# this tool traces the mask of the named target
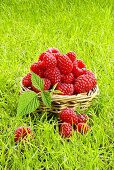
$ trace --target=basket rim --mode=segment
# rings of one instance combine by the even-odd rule
[[[100,92],[99,91],[98,83],[93,89],[88,92],[82,93],[80,93],[76,95],[77,94],[71,95],[64,95],[56,94],[52,94],[52,99],[56,99],[54,98],[58,99],[62,99],[63,100],[67,98],[68,99],[72,99],[70,100],[74,99],[78,98],[77,99],[90,97],[94,98],[95,96],[99,95]],[[22,78],[20,83],[21,87],[21,92],[24,91],[32,91],[32,90],[28,88],[23,86],[22,82]],[[39,95],[41,94],[39,93],[38,93]]]

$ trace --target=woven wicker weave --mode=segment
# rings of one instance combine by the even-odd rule
[[[53,94],[52,97],[52,105],[51,109],[47,109],[43,104],[42,101],[39,109],[38,107],[37,112],[46,111],[50,111],[52,113],[58,113],[63,109],[67,107],[69,107],[73,109],[75,112],[78,109],[80,109],[80,111],[84,111],[90,106],[93,99],[96,98],[99,93],[99,89],[97,85],[96,87],[87,93],[83,93],[76,95],[61,95]],[[23,93],[25,91],[29,91],[31,90],[27,88],[22,85],[22,82],[21,85],[21,93]],[[39,100],[41,100],[40,93],[38,94]]]

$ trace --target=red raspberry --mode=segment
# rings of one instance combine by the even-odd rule
[[[32,84],[31,90],[37,93],[41,92],[39,91],[41,90],[39,90],[34,86]]]
[[[44,52],[42,53],[41,53],[38,59],[40,60],[38,61],[42,61],[44,58],[44,56],[49,52]]]
[[[82,68],[86,68],[86,67],[85,63],[81,60],[77,59],[79,60],[75,60],[73,64],[76,65],[81,69]]]
[[[44,82],[44,90],[46,90],[50,89],[51,83],[51,81],[49,79],[43,78]],[[39,93],[41,91],[32,85],[32,90],[37,93]]]
[[[86,123],[89,119],[89,117],[85,114],[77,114],[78,119],[78,123]]]
[[[66,83],[69,84],[74,82],[74,77],[73,73],[69,73],[68,75],[62,75],[61,77],[61,81],[62,83]]]
[[[49,90],[51,86],[51,81],[49,79],[45,78],[43,78],[44,82],[44,90]]]
[[[53,55],[56,59],[58,62],[58,57],[62,54],[58,53],[53,53]]]
[[[92,76],[93,74],[93,78],[95,76],[93,72],[89,70],[88,71],[87,69],[85,74],[90,74]]]
[[[67,123],[65,123],[65,122],[61,124],[59,130],[59,132],[62,137],[68,138],[72,136],[72,128],[71,124]]]
[[[41,68],[40,63],[41,65],[40,61],[36,62],[35,63],[31,65],[30,70],[41,77],[41,79],[44,75],[43,76],[44,72],[43,74],[44,70],[42,69]]]
[[[23,76],[22,82],[23,86],[27,87],[31,87],[32,84],[31,79],[31,73],[28,73],[24,78]]]
[[[81,75],[85,74],[86,72],[86,70],[84,62],[81,60],[75,60],[73,64],[73,71],[74,75],[76,78],[80,76]]]
[[[81,75],[85,74],[86,73],[86,69],[84,68],[80,69],[80,68],[74,66],[73,68],[73,72],[76,78],[80,76]]]
[[[26,140],[28,136],[32,137],[32,132],[30,128],[29,127],[25,128],[27,127],[18,127],[16,130],[14,136],[15,134],[14,139],[14,141],[17,142],[19,142],[23,140]]]
[[[41,53],[39,60],[40,58],[41,64],[40,62],[40,67],[42,67],[44,69],[51,68],[55,68],[57,64],[57,61],[55,57],[50,53],[43,53],[42,55]]]
[[[55,85],[55,84],[60,82],[61,80],[61,75],[59,70],[56,66],[55,68],[49,68],[45,71],[44,75],[46,79],[47,77],[51,82],[52,86]]]
[[[76,58],[76,56],[75,52],[69,51],[71,52],[69,52],[66,54],[70,59],[73,63],[74,62]]]
[[[79,76],[76,80],[76,81],[74,85],[74,89],[76,93],[81,93],[88,92],[93,89],[96,85],[96,79],[93,74],[86,74]]]
[[[66,108],[62,110],[59,115],[61,121],[63,122],[70,123],[72,125],[73,124],[77,124],[78,122],[78,118],[74,111],[70,108]]]
[[[74,88],[73,84],[60,83],[59,82],[56,88],[56,89],[61,91],[63,95],[72,95],[74,92]]]
[[[54,53],[60,53],[60,51],[56,48],[52,47],[54,48],[50,48],[45,52]]]
[[[87,132],[90,128],[90,126],[85,123],[78,123],[77,128],[76,127],[77,132],[79,132],[83,134],[86,134]]]
[[[59,68],[61,73],[66,75],[67,74],[68,74],[72,71],[73,67],[73,63],[72,62],[67,55],[60,55],[58,58],[58,68]]]

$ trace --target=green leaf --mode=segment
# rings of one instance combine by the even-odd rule
[[[51,108],[51,95],[49,91],[42,91],[41,94],[42,100],[44,104],[47,108]]]
[[[30,113],[34,111],[39,107],[39,103],[37,94],[36,93],[31,91],[32,92],[25,92],[20,96],[18,104],[17,112],[17,116],[22,116]]]
[[[44,83],[43,78],[42,80],[39,76],[32,72],[32,82],[33,86],[34,86],[41,91],[44,89]]]

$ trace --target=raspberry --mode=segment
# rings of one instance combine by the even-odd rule
[[[43,78],[44,82],[44,90],[49,90],[51,86],[51,81],[49,79]]]
[[[70,59],[73,63],[74,62],[76,58],[76,54],[73,52],[71,51],[66,54]]]
[[[32,84],[31,90],[37,93],[41,92],[39,91],[41,90],[39,90],[34,86]]]
[[[14,136],[14,140],[15,142],[19,142],[23,140],[26,140],[28,136],[32,137],[32,133],[30,128],[28,126],[27,128],[23,127],[18,127],[15,132]]]
[[[44,75],[46,79],[47,77],[51,82],[52,86],[55,85],[55,84],[60,82],[61,80],[61,75],[59,70],[56,66],[55,68],[49,68],[45,71]]]
[[[69,73],[68,75],[62,75],[61,78],[61,82],[63,83],[67,83],[67,84],[75,82],[74,81],[74,77],[73,73]]]
[[[60,83],[59,82],[56,88],[56,89],[61,91],[63,95],[72,95],[74,92],[74,88],[73,84]]]
[[[44,72],[42,68],[41,70],[40,63],[41,65],[40,61],[36,62],[35,63],[31,65],[30,70],[41,77],[42,78],[44,76],[43,73]]]
[[[48,90],[49,89],[51,85],[51,81],[49,79],[43,78],[44,82],[44,90]],[[32,90],[37,93],[39,93],[41,91],[32,85]]]
[[[56,59],[57,61],[58,59],[58,57],[62,54],[58,53],[53,53],[53,55]]]
[[[86,123],[89,119],[89,117],[85,114],[77,114],[78,119],[78,123]]]
[[[32,84],[31,79],[31,73],[28,73],[24,78],[23,76],[22,82],[23,86],[27,87],[31,87]]]
[[[50,53],[42,53],[39,58],[40,62],[41,60],[40,67],[42,67],[44,69],[51,68],[49,67],[53,68],[56,67],[57,63],[57,61],[55,57]]]
[[[86,67],[85,63],[81,60],[75,60],[74,63],[74,65],[76,65],[81,69],[82,68],[86,68]]]
[[[72,71],[73,67],[73,63],[72,62],[67,55],[60,55],[58,58],[58,68],[59,68],[61,73],[66,75],[67,74],[68,74]]]
[[[61,136],[66,138],[70,138],[68,137],[72,136],[72,128],[71,124],[67,123],[66,124],[65,122],[61,124],[59,130]]]
[[[92,71],[88,70],[87,69],[85,74],[88,74],[92,76],[92,74],[94,78],[94,73]]]
[[[81,75],[85,74],[86,73],[86,69],[84,68],[81,69],[75,66],[73,68],[73,72],[76,78],[80,76]]]
[[[44,52],[40,54],[39,59],[41,62],[44,58],[44,56],[49,52]]]
[[[77,132],[79,132],[83,134],[86,134],[87,132],[90,128],[90,126],[85,123],[78,123],[77,128],[76,127]]]
[[[73,64],[73,71],[74,75],[76,78],[80,76],[81,75],[85,74],[86,72],[86,70],[84,62],[81,60],[75,60]]]
[[[63,122],[70,123],[72,125],[73,124],[77,124],[78,122],[78,118],[74,111],[70,108],[66,108],[62,110],[59,115],[61,121]]]
[[[50,48],[45,52],[54,53],[60,53],[60,51],[56,48],[52,47],[54,48]]]
[[[79,76],[76,80],[76,81],[74,85],[74,89],[76,93],[81,93],[88,92],[93,89],[96,85],[96,79],[93,74],[86,74]]]

